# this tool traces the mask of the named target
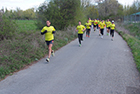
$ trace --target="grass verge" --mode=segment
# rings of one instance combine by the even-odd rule
[[[44,35],[43,37],[40,33],[40,30],[36,30],[35,26],[34,25],[34,21],[17,21],[18,25],[18,32],[16,32],[14,37],[10,40],[6,40],[0,41],[0,80],[4,79],[7,75],[12,74],[12,73],[20,70],[21,69],[22,69],[36,61],[37,61],[43,57],[48,54],[48,49],[45,42]],[[64,31],[57,31],[55,35],[55,37],[53,49],[56,50],[67,44],[71,41],[77,38],[77,34],[75,32],[75,27],[69,27]],[[25,24],[27,25],[24,25]],[[32,28],[33,27],[35,28]]]
[[[136,38],[140,40],[140,32],[139,34],[140,27],[140,23],[127,23],[129,24],[124,24],[125,29],[129,30],[130,34]]]
[[[140,72],[140,40],[133,36],[128,34],[126,34],[122,31],[118,31],[118,32],[123,38],[127,43],[131,49],[133,54],[134,59],[136,64],[136,66],[139,72]],[[116,31],[117,31],[117,30],[116,29]]]

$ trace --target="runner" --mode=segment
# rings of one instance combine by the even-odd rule
[[[86,29],[84,25],[81,25],[81,21],[79,21],[79,25],[77,26],[76,31],[78,31],[78,34],[79,46],[81,46],[81,41],[83,41],[83,33]]]
[[[99,19],[97,19],[97,26],[96,24],[97,28],[98,29],[99,29],[99,25],[98,22],[99,24]]]
[[[111,38],[112,42],[114,39],[114,35],[115,25],[113,20],[111,26],[110,24],[111,31],[110,32],[110,36],[112,36],[112,40]]]
[[[86,37],[90,37],[91,24],[89,21],[89,19],[86,24],[85,22],[86,30]]]
[[[92,21],[90,17],[88,21],[90,21],[88,22],[92,24]]]
[[[99,25],[101,22],[101,20],[99,20],[98,24],[99,30],[99,36],[101,36],[100,26]]]
[[[54,39],[54,35],[53,35],[56,31],[54,27],[49,25],[52,23],[48,20],[46,22],[47,26],[46,27],[45,25],[41,31],[41,35],[44,35],[45,33],[45,40],[49,50],[48,58],[46,58],[46,61],[49,62],[50,60],[50,59],[51,53],[53,57],[54,55],[54,50],[52,50],[53,43]]]
[[[93,23],[94,27],[94,33],[96,30],[97,22],[96,18]]]
[[[107,31],[107,35],[109,35],[111,22],[110,23],[109,18],[106,23]]]
[[[101,33],[101,38],[103,38],[104,30],[105,26],[106,26],[103,20],[102,21],[99,25]]]

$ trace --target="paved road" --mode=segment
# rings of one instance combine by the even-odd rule
[[[115,34],[115,40],[111,42],[111,38],[105,34],[104,38],[102,39],[98,36],[98,32],[97,31],[95,32],[91,31],[91,36],[90,38],[86,38],[84,34],[84,40],[81,47],[78,46],[78,41],[77,39],[59,50],[55,52],[56,56],[51,58],[51,62],[50,63],[46,63],[45,58],[39,61],[38,63],[31,66],[29,68],[16,73],[12,76],[7,77],[6,79],[0,82],[0,94],[140,94],[140,76],[137,70],[132,56],[131,51],[124,40],[116,33]]]

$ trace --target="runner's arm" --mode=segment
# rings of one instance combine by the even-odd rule
[[[81,31],[85,31],[87,29],[85,28]]]
[[[47,30],[43,31],[45,32],[41,31],[41,35],[45,35],[43,34],[47,33]]]
[[[57,31],[52,31],[52,34],[55,34],[56,32]]]

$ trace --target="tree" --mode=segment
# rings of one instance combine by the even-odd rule
[[[24,18],[29,19],[27,20],[31,19],[35,19],[36,18],[34,10],[34,8],[30,8],[32,9],[28,9],[23,12],[24,14]]]
[[[88,18],[96,19],[100,16],[99,15],[97,8],[96,9],[94,5],[89,5],[91,6],[86,7],[86,13]]]
[[[118,15],[118,14],[120,15],[123,14],[120,11],[123,10],[123,8],[121,4],[118,3],[116,0],[105,0],[105,1],[103,1],[103,2],[98,4],[98,11],[99,11],[99,16],[100,18],[105,18],[106,19],[106,18],[115,17],[116,15]],[[121,14],[119,14],[119,13],[121,13]],[[118,13],[119,12],[119,13]]]
[[[50,20],[54,26],[58,29],[63,29],[68,26],[71,25],[76,25],[80,19],[81,20],[83,21],[84,17],[83,8],[81,4],[81,1],[79,0],[52,0],[48,3],[44,2],[38,9],[38,14],[37,12],[38,16],[36,17],[38,17],[38,21],[37,25],[40,29],[41,28],[45,25],[45,21],[48,20]]]
[[[0,13],[0,40],[9,39],[13,38],[11,37],[14,36],[14,31],[15,33],[17,29],[15,28],[17,27],[16,23],[4,14]]]

